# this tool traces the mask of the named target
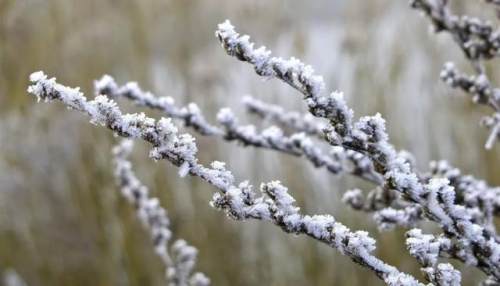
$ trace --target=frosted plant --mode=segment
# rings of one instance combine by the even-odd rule
[[[420,229],[413,229],[407,232],[407,238],[406,242],[410,253],[422,266],[422,271],[428,280],[434,284],[439,285],[459,285],[461,280],[461,275],[459,271],[455,270],[451,264],[447,263],[438,263],[438,258],[444,255],[441,253],[450,253],[452,248],[450,240],[445,237],[439,237],[437,238],[432,235],[423,235]]]
[[[443,234],[437,236],[430,234],[423,234],[420,229],[412,229],[406,233],[407,238],[406,243],[411,255],[415,257],[422,266],[422,270],[425,275],[432,274],[438,264],[438,260],[440,257],[453,258],[461,261],[469,265],[473,265],[477,263],[473,253],[463,248],[460,244],[463,241],[457,241],[451,240]]]
[[[224,108],[217,115],[218,126],[208,123],[199,108],[193,103],[178,108],[171,97],[156,97],[151,93],[142,91],[137,83],[128,83],[121,87],[108,75],[95,82],[96,98],[89,101],[79,90],[63,86],[41,72],[32,73],[28,93],[46,101],[59,100],[68,107],[89,115],[91,123],[107,127],[119,136],[132,139],[141,139],[151,144],[150,157],[155,160],[166,160],[178,167],[181,178],[189,175],[198,177],[217,189],[210,204],[236,220],[254,219],[271,222],[287,233],[302,234],[333,247],[362,266],[372,271],[388,285],[423,285],[413,277],[382,261],[374,255],[375,240],[363,231],[352,231],[329,214],[311,215],[303,214],[286,187],[278,181],[263,183],[257,191],[246,181],[238,183],[223,162],[214,161],[208,167],[200,164],[197,158],[197,148],[194,138],[188,134],[180,134],[171,117],[205,136],[213,136],[247,145],[266,148],[305,158],[318,167],[324,167],[336,175],[345,170],[374,184],[375,188],[366,194],[357,189],[346,192],[342,200],[355,209],[373,213],[375,220],[381,229],[390,229],[396,226],[415,227],[423,220],[434,222],[442,231],[441,235],[423,234],[420,229],[414,228],[408,232],[406,241],[409,252],[420,263],[427,282],[436,285],[460,285],[461,274],[448,263],[440,263],[439,259],[451,258],[478,268],[489,276],[487,283],[500,283],[500,243],[493,220],[498,214],[498,188],[491,187],[481,180],[464,175],[444,162],[431,163],[431,171],[427,173],[416,171],[416,160],[407,151],[398,151],[391,142],[381,115],[364,116],[356,120],[341,92],[326,93],[322,77],[315,74],[311,67],[294,58],[287,60],[273,56],[265,47],[255,48],[249,37],[239,35],[228,20],[217,27],[216,36],[228,54],[252,65],[258,75],[268,78],[277,78],[302,93],[311,115],[286,111],[279,107],[248,98],[244,100],[249,111],[282,127],[272,126],[259,133],[253,125],[241,126],[232,110]],[[114,100],[109,97],[125,97],[139,105],[163,111],[168,118],[153,119],[143,113],[123,114]],[[179,243],[171,250],[181,257],[193,257],[188,253],[182,253],[183,243]],[[328,146],[330,153],[324,152],[320,146]],[[192,269],[192,264],[186,263],[183,269]],[[352,164],[351,168],[345,168],[346,163]]]
[[[196,131],[204,135],[222,134],[222,131],[218,127],[214,126],[207,122],[197,105],[195,103],[191,103],[186,106],[181,108],[176,106],[173,98],[168,96],[156,98],[151,92],[144,92],[136,82],[130,82],[120,87],[110,75],[104,75],[101,79],[94,82],[94,85],[96,96],[101,95],[106,95],[113,98],[124,97],[131,100],[141,106],[145,106],[154,109],[160,110],[166,113],[171,118],[181,119],[187,127],[188,126],[193,127]]]
[[[494,28],[491,22],[480,20],[482,19],[466,16],[458,16],[452,13],[450,9],[448,0],[411,0],[410,3],[412,7],[419,10],[430,19],[436,32],[447,32],[452,36],[455,42],[462,50],[465,56],[471,63],[475,71],[476,75],[466,75],[459,72],[456,68],[454,64],[450,62],[445,64],[440,76],[443,81],[452,87],[460,89],[465,92],[471,94],[474,102],[480,104],[490,106],[494,112],[491,116],[485,116],[482,121],[483,125],[490,129],[490,135],[485,145],[486,149],[491,149],[494,143],[500,136],[500,90],[492,85],[490,81],[484,65],[484,61],[496,58],[500,55],[500,29]],[[499,2],[495,0],[486,0],[495,5],[499,5]]]
[[[499,134],[500,130],[500,89],[493,87],[492,86],[488,78],[484,72],[480,72],[477,76],[472,75],[470,76],[462,74],[458,71],[453,63],[449,62],[445,64],[445,66],[440,75],[441,79],[453,88],[458,88],[465,92],[473,95],[473,101],[479,104],[484,104],[492,107],[495,112],[492,116],[484,116],[481,122],[483,125],[491,130],[490,134],[486,142],[485,146],[487,149],[491,149]]]
[[[101,95],[90,101],[76,88],[70,88],[56,83],[55,78],[49,78],[42,72],[37,72],[29,76],[32,84],[27,91],[39,99],[47,101],[58,100],[70,108],[86,114],[90,117],[90,122],[94,124],[104,126],[123,137],[141,139],[150,143],[153,147],[150,153],[150,157],[156,160],[164,159],[179,167],[179,173],[182,177],[188,174],[201,178],[219,191],[214,194],[211,204],[215,208],[225,211],[228,216],[238,220],[254,219],[272,222],[286,232],[305,235],[333,247],[349,257],[355,262],[371,270],[389,285],[421,285],[415,278],[380,260],[371,253],[375,250],[375,240],[364,231],[352,231],[330,215],[305,215],[300,212],[300,208],[294,205],[295,200],[288,192],[287,188],[277,181],[261,184],[259,192],[254,191],[251,185],[245,181],[236,185],[234,176],[225,167],[224,163],[216,161],[208,167],[199,164],[196,156],[197,148],[194,142],[194,138],[187,134],[179,134],[171,119],[163,118],[157,121],[142,114],[123,114],[113,100]]]
[[[282,129],[276,126],[272,126],[262,131],[258,131],[254,125],[240,125],[234,113],[229,108],[221,108],[217,115],[218,126],[209,123],[195,103],[190,103],[185,107],[178,107],[172,97],[167,96],[157,97],[150,92],[143,91],[136,82],[130,82],[120,87],[111,76],[107,75],[94,82],[95,95],[107,95],[113,98],[126,98],[134,102],[135,104],[164,112],[167,116],[182,121],[185,126],[191,127],[200,134],[206,136],[216,136],[228,141],[233,141],[243,145],[269,149],[295,156],[302,156],[306,158],[317,168],[323,167],[333,174],[338,174],[344,172],[351,173],[361,178],[378,184],[382,184],[382,178],[374,171],[370,161],[365,159],[360,153],[338,147],[332,148],[330,152],[326,152],[308,135],[318,135],[322,124],[310,116],[302,116],[295,112],[286,112],[268,104],[245,97],[244,104],[253,110],[259,110],[260,115],[266,114],[274,119],[280,118],[279,123],[294,130],[291,135],[286,135]]]
[[[383,175],[386,181],[385,187],[398,191],[409,202],[417,205],[422,208],[422,213],[426,219],[436,222],[449,237],[462,241],[461,247],[466,251],[471,251],[477,260],[476,266],[497,279],[500,279],[500,246],[495,236],[479,223],[476,223],[464,206],[455,204],[455,192],[448,179],[437,178],[426,181],[422,180],[401,154],[397,152],[390,142],[385,127],[385,120],[379,115],[362,117],[355,123],[353,112],[347,105],[341,93],[335,92],[328,94],[324,91],[324,83],[322,77],[315,75],[313,69],[294,58],[287,60],[277,57],[272,57],[270,52],[265,47],[255,48],[249,36],[240,36],[228,20],[219,25],[216,35],[223,47],[229,55],[252,65],[258,75],[270,78],[280,79],[302,93],[311,113],[317,117],[327,119],[330,123],[324,130],[326,140],[332,145],[339,146],[365,154],[372,160],[376,171]]]
[[[451,166],[445,161],[434,161],[429,164],[430,168],[430,172],[426,174],[420,172],[419,177],[426,182],[432,178],[446,178],[454,189],[456,193],[455,203],[459,205],[463,206],[474,222],[482,225],[488,231],[493,234],[496,233],[493,218],[497,216],[500,210],[500,187],[490,187],[485,181],[477,179],[470,175],[463,175],[460,170]],[[374,212],[374,217],[380,229],[391,229],[397,226],[401,226],[408,227],[417,225],[423,218],[422,208],[415,204],[412,204],[380,187],[378,187],[368,192],[365,196],[361,190],[357,189],[346,191],[343,197],[343,201],[354,209],[369,212]]]
[[[455,199],[456,203],[464,206],[469,209],[469,213],[473,218],[476,221],[483,224],[490,233],[495,233],[495,228],[493,218],[500,213],[500,187],[490,187],[485,181],[477,179],[470,175],[463,175],[460,170],[451,166],[446,161],[430,162],[431,174],[427,175],[430,177],[437,177],[446,178],[454,188],[457,195]]]
[[[176,286],[190,285],[195,286],[205,286],[210,284],[210,280],[202,273],[197,273],[191,274],[196,262],[197,250],[181,239],[176,240],[172,245],[168,245],[173,235],[170,229],[170,222],[165,209],[161,207],[158,199],[150,196],[148,188],[139,181],[132,170],[132,166],[128,158],[132,150],[133,145],[133,141],[125,139],[112,150],[115,158],[115,176],[122,194],[127,200],[132,205],[136,208],[137,215],[143,224],[149,231],[154,244],[155,252],[162,260],[166,268],[166,276],[169,286]]]
[[[317,167],[325,166],[331,172],[335,174],[345,171],[380,186],[383,186],[383,177],[374,171],[372,161],[366,156],[361,153],[338,146],[332,146],[331,151],[331,156],[324,156],[316,141],[302,133],[294,133],[290,136],[285,136],[283,130],[275,126],[269,128],[259,133],[253,125],[242,126],[233,112],[227,108],[220,109],[217,118],[221,127],[209,124],[198,107],[193,103],[188,104],[188,107],[177,107],[173,98],[169,97],[156,97],[152,93],[143,91],[134,81],[120,87],[111,76],[106,75],[94,83],[96,94],[105,94],[114,98],[122,97],[132,100],[135,104],[162,111],[168,116],[181,120],[185,125],[189,126],[202,135],[209,136],[219,136],[226,140],[238,142],[246,146],[262,147],[297,156],[304,156]],[[390,229],[402,222],[404,226],[414,226],[421,218],[419,208],[406,202],[401,201],[398,194],[386,188],[379,187],[368,195],[369,199],[363,209],[368,212],[375,212],[374,216],[381,229]],[[316,126],[316,128],[309,128],[307,133],[322,138],[322,129],[325,123],[310,115],[302,115],[296,112],[286,111],[278,106],[255,100],[247,96],[244,100],[245,105],[253,110],[260,110],[256,113],[295,131],[305,131],[303,126]],[[414,160],[409,153],[403,151],[399,153],[409,164]],[[396,219],[393,214],[404,213],[406,219]],[[188,110],[197,110],[189,114]]]

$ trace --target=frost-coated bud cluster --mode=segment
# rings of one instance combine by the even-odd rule
[[[461,279],[461,275],[459,271],[454,268],[450,263],[438,263],[438,258],[444,256],[448,256],[460,259],[454,251],[457,251],[455,247],[449,239],[443,236],[441,237],[436,237],[432,235],[424,235],[420,229],[413,229],[407,232],[407,237],[406,244],[411,255],[416,258],[418,262],[422,265],[422,271],[426,277],[426,279],[435,285],[460,285]],[[469,261],[461,260],[467,263]]]
[[[456,194],[455,202],[466,207],[468,214],[477,222],[483,225],[487,230],[493,234],[495,233],[495,227],[493,223],[493,219],[500,211],[500,187],[490,187],[485,181],[477,179],[470,175],[463,175],[459,169],[453,167],[445,161],[439,161],[430,163],[432,177],[437,177],[446,178],[454,188],[457,195]]]

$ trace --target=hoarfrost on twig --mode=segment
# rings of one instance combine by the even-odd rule
[[[293,135],[288,136],[279,128],[274,126],[259,132],[254,125],[240,125],[236,116],[229,108],[221,108],[217,115],[217,120],[221,127],[210,124],[195,103],[189,103],[186,107],[177,107],[173,98],[169,97],[156,97],[150,92],[143,91],[136,82],[130,82],[120,87],[111,76],[107,75],[94,82],[95,91],[96,95],[105,95],[115,98],[124,97],[138,105],[162,111],[169,117],[181,120],[185,126],[191,127],[200,134],[206,136],[216,136],[228,141],[234,141],[246,146],[251,146],[274,150],[295,156],[305,156],[316,168],[323,167],[333,174],[344,172],[351,173],[361,178],[380,185],[383,179],[374,171],[369,160],[365,160],[361,154],[342,148],[336,148],[331,155],[326,152],[306,134],[308,127],[310,132],[314,128],[304,126],[315,126],[320,129],[320,124],[311,118],[303,120],[291,115],[281,117],[279,123],[289,126],[295,126]],[[255,107],[259,106],[263,110],[276,109],[263,102],[253,101],[250,105]],[[243,101],[248,103],[248,99]],[[293,112],[289,114],[299,114]]]
[[[496,88],[492,87],[484,66],[484,61],[493,59],[500,55],[500,29],[494,29],[492,23],[476,18],[465,15],[461,16],[454,15],[450,10],[448,1],[444,0],[411,0],[410,5],[414,8],[420,11],[431,20],[436,32],[446,32],[452,36],[456,44],[461,48],[465,55],[472,65],[477,75],[475,76],[467,76],[459,73],[454,64],[450,62],[445,64],[440,76],[442,80],[453,88],[458,88],[472,95],[474,102],[491,106],[495,113],[490,117],[483,118],[483,125],[490,129],[490,134],[485,145],[485,149],[491,149],[494,143],[500,136],[500,124],[497,118],[500,117],[500,91]],[[498,6],[497,0],[487,0],[487,1]]]
[[[464,206],[455,204],[455,192],[448,179],[432,179],[428,182],[422,182],[405,159],[398,153],[390,142],[385,127],[385,120],[379,115],[361,117],[357,122],[353,122],[353,112],[347,105],[341,93],[335,92],[328,95],[324,91],[324,84],[322,78],[314,74],[313,69],[294,58],[287,60],[271,56],[271,52],[263,47],[256,49],[248,36],[240,36],[228,20],[217,27],[216,36],[228,54],[240,60],[251,64],[258,75],[277,78],[288,84],[302,93],[311,113],[317,117],[328,119],[330,124],[326,133],[326,137],[332,145],[340,145],[364,154],[370,157],[377,171],[385,177],[387,186],[401,193],[406,199],[422,208],[425,218],[437,223],[448,236],[468,242],[462,246],[471,250],[478,262],[477,267],[484,271],[488,274],[500,278],[500,245],[497,241],[495,236],[491,236],[482,225],[475,222]]]
[[[132,150],[133,145],[133,141],[124,138],[113,150],[115,165],[115,176],[122,194],[128,201],[132,205],[136,208],[137,215],[143,224],[149,231],[153,241],[156,254],[161,258],[166,268],[166,276],[169,286],[205,286],[210,284],[210,280],[203,274],[198,272],[193,274],[192,272],[196,262],[197,249],[187,244],[184,240],[180,239],[176,240],[172,245],[169,245],[172,235],[170,228],[170,221],[167,215],[167,211],[161,206],[158,199],[150,196],[148,188],[139,181],[132,169],[132,165],[128,158]]]
[[[30,78],[32,85],[28,88],[29,92],[38,98],[47,101],[58,100],[67,106],[84,113],[90,117],[92,123],[105,126],[121,137],[139,138],[150,143],[153,147],[149,155],[155,160],[164,159],[177,166],[189,165],[189,174],[200,178],[212,185],[220,191],[215,193],[211,205],[224,211],[231,217],[238,220],[253,219],[269,221],[278,226],[285,232],[299,234],[304,234],[335,248],[355,262],[371,270],[389,285],[421,285],[416,279],[383,262],[372,254],[375,248],[375,240],[364,231],[352,231],[329,215],[304,215],[300,213],[300,209],[294,205],[295,200],[288,192],[287,188],[277,181],[262,184],[259,192],[255,192],[246,181],[236,185],[234,177],[221,162],[213,162],[209,168],[198,163],[196,156],[197,148],[192,137],[186,134],[178,134],[177,128],[173,124],[170,119],[163,118],[157,121],[144,115],[130,114],[122,114],[115,102],[102,95],[97,96],[94,100],[88,101],[82,93],[77,89],[70,88],[56,83],[55,78],[48,79],[45,74],[39,72]]]

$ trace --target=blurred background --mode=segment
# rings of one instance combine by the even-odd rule
[[[500,145],[487,152],[483,148],[488,132],[477,123],[490,110],[472,104],[469,98],[439,82],[439,72],[444,62],[452,60],[467,72],[472,71],[448,35],[433,35],[427,21],[408,7],[407,1],[385,0],[361,1],[336,0],[314,1],[121,0],[0,0],[0,271],[10,282],[14,271],[28,285],[165,285],[163,265],[154,254],[150,237],[136,218],[134,211],[120,195],[114,183],[111,149],[116,140],[108,130],[90,125],[85,116],[67,110],[60,104],[39,104],[26,94],[28,74],[41,69],[64,85],[80,86],[87,96],[93,97],[93,81],[106,73],[115,77],[120,84],[135,80],[146,90],[174,97],[179,104],[195,101],[212,123],[219,108],[229,106],[246,122],[255,123],[255,119],[245,114],[240,100],[248,94],[293,110],[305,110],[300,94],[276,80],[264,81],[255,75],[251,67],[225,55],[214,35],[217,24],[229,18],[240,32],[252,35],[253,40],[283,57],[295,56],[312,65],[325,79],[329,90],[342,90],[358,116],[380,112],[387,119],[390,136],[398,148],[409,150],[416,156],[419,168],[426,171],[431,160],[446,159],[464,171],[485,179],[492,185],[500,184]],[[198,269],[210,277],[213,285],[383,285],[375,276],[332,249],[305,237],[286,234],[276,227],[259,221],[235,222],[207,205],[214,189],[197,178],[179,178],[176,169],[165,162],[153,162],[147,156],[147,145],[140,143],[132,156],[137,174],[169,211],[175,236],[184,238],[199,249]],[[239,146],[194,134],[197,138],[202,163],[224,160],[239,180],[249,179],[253,184],[278,179],[288,186],[305,213],[330,213],[351,228],[368,230],[378,241],[377,254],[386,261],[421,278],[418,263],[407,254],[404,243],[404,229],[386,233],[378,232],[371,216],[351,210],[339,201],[344,190],[355,187],[369,190],[372,186],[348,176],[336,177],[323,170],[316,170],[306,161],[269,151]],[[456,12],[494,17],[490,7],[476,1],[454,1]],[[469,285],[485,278],[479,271],[459,265],[463,270],[463,285]],[[125,111],[142,111],[157,118],[162,114],[136,108],[125,102],[119,102]],[[500,73],[500,68],[489,67],[493,81]]]

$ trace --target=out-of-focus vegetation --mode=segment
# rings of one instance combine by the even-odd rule
[[[125,201],[120,196],[113,181],[110,148],[116,140],[107,131],[89,126],[82,116],[68,112],[60,106],[35,105],[26,94],[28,73],[42,69],[68,86],[80,86],[88,94],[92,94],[92,81],[107,72],[122,82],[133,80],[159,95],[170,95],[182,103],[194,101],[208,114],[214,116],[217,109],[226,106],[241,110],[240,100],[246,93],[292,109],[305,110],[299,94],[278,82],[261,80],[247,67],[225,56],[213,34],[216,24],[228,18],[244,32],[255,36],[255,41],[271,48],[278,55],[300,57],[324,76],[329,89],[342,89],[358,115],[381,112],[388,121],[389,132],[399,148],[408,149],[416,155],[421,169],[426,169],[430,159],[446,159],[467,172],[499,185],[500,146],[488,152],[482,149],[488,132],[477,126],[478,119],[486,111],[471,104],[469,98],[445,96],[453,93],[437,77],[444,61],[452,60],[467,68],[458,49],[447,36],[430,34],[427,21],[408,8],[405,1],[384,0],[366,1],[195,1],[151,0],[141,1],[85,0],[0,0],[0,270],[13,268],[30,285],[164,285],[163,269],[152,249],[150,239]],[[381,285],[374,276],[328,247],[302,237],[293,237],[260,222],[235,222],[209,207],[210,187],[196,178],[179,179],[175,169],[164,162],[155,163],[147,159],[147,148],[138,148],[134,157],[138,174],[169,211],[174,231],[199,249],[199,269],[210,276],[215,285]],[[239,179],[250,179],[254,184],[278,178],[288,186],[306,212],[332,213],[351,228],[370,230],[378,240],[378,254],[390,263],[418,276],[418,264],[404,251],[403,230],[378,234],[370,217],[350,210],[340,202],[341,193],[349,187],[370,187],[359,180],[334,177],[324,170],[318,171],[305,162],[269,151],[246,148],[208,138],[198,138],[201,161],[208,162],[217,159],[226,161]],[[467,285],[484,277],[477,270],[463,270],[463,284]],[[457,1],[456,9],[474,14],[490,12],[467,7],[466,1]],[[492,75],[500,75],[498,69],[491,65]],[[138,109],[124,103],[130,112]],[[161,114],[144,110],[157,118]]]

